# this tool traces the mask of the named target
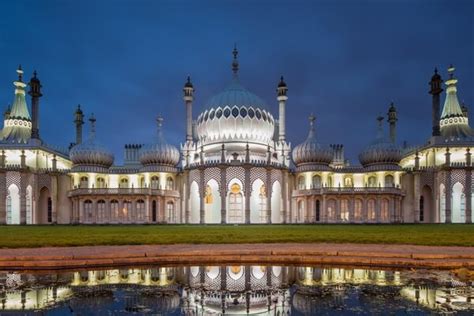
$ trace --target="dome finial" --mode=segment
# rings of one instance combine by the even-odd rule
[[[454,78],[454,74],[455,68],[452,63],[451,65],[450,63],[450,66],[448,68],[448,73],[450,77],[450,79],[453,79]]]
[[[17,71],[16,71],[18,75],[18,79],[19,77],[18,81],[21,82],[22,82],[23,72],[21,64],[18,67]]]
[[[94,139],[95,137],[95,126],[96,120],[93,113],[91,113],[91,115],[89,119],[91,126],[90,135],[91,139]]]
[[[235,42],[233,51],[232,53],[233,55],[232,70],[235,78],[236,76],[237,78],[237,74],[239,69],[239,65],[237,57],[238,57],[238,52],[237,47]]]

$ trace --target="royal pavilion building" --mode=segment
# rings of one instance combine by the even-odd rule
[[[114,164],[114,154],[101,143],[96,132],[96,118],[88,117],[88,135],[83,135],[85,116],[79,105],[74,114],[75,140],[68,149],[61,149],[45,142],[40,135],[40,114],[41,83],[35,71],[29,82],[24,82],[21,66],[17,71],[19,77],[14,83],[13,105],[5,111],[3,128],[0,133],[0,224],[108,224],[143,223],[234,224],[318,223],[469,223],[473,221],[473,186],[471,150],[474,150],[474,130],[469,126],[468,109],[458,101],[454,67],[448,68],[448,79],[444,82],[436,70],[430,81],[432,100],[432,135],[424,144],[410,147],[399,145],[396,138],[397,110],[391,103],[386,117],[377,117],[378,132],[359,153],[360,164],[352,165],[345,159],[343,144],[325,145],[319,142],[316,117],[310,114],[308,136],[293,147],[287,138],[285,114],[288,88],[282,76],[276,88],[277,113],[271,113],[263,100],[245,88],[239,78],[238,53],[234,48],[230,82],[225,89],[208,100],[202,113],[193,113],[194,88],[189,77],[183,89],[186,124],[186,133],[179,148],[166,141],[164,123],[160,116],[157,120],[157,132],[142,144],[126,144],[123,165]],[[0,96],[4,102],[8,101],[7,96]]]

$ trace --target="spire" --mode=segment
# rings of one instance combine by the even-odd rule
[[[309,120],[310,127],[308,135],[307,140],[314,139],[315,139],[316,136],[314,123],[316,118],[313,114],[312,112],[308,118]]]
[[[238,57],[238,52],[236,44],[234,44],[234,48],[232,53],[233,55],[232,69],[234,76],[234,78],[237,78],[238,76],[239,65],[237,57]]]
[[[91,123],[90,135],[90,139],[93,140],[95,139],[95,132],[96,134],[95,126],[96,120],[93,113],[92,113],[89,119],[90,125]]]
[[[376,137],[378,140],[383,139],[383,123],[384,117],[382,116],[378,116],[377,118],[378,124],[377,133],[377,137]]]
[[[4,128],[1,134],[1,139],[16,143],[27,143],[31,136],[32,124],[25,97],[25,90],[26,84],[22,81],[23,75],[23,71],[20,65],[16,72],[18,75],[18,81],[14,81],[13,83],[15,87],[15,95],[13,104],[10,113],[4,122]]]
[[[474,131],[469,126],[468,119],[464,114],[459,103],[457,95],[457,89],[456,85],[458,80],[455,78],[454,73],[455,69],[453,65],[450,65],[448,69],[449,78],[446,82],[446,97],[440,121],[441,131],[442,136],[457,137],[474,136]]]
[[[32,77],[29,82],[30,89],[29,89],[28,93],[31,97],[32,125],[32,133],[31,137],[35,139],[40,139],[39,128],[39,98],[42,97],[41,88],[41,82],[37,77],[37,73],[35,69]]]
[[[162,115],[159,115],[156,120],[157,122],[157,133],[158,141],[160,142],[164,142],[163,132],[162,129],[163,121],[164,121],[163,117],[160,116]]]

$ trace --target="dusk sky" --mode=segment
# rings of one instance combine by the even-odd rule
[[[92,111],[97,119],[98,139],[115,153],[116,163],[123,161],[123,144],[151,142],[156,133],[156,116],[160,114],[165,118],[165,138],[177,146],[185,139],[185,108],[182,98],[182,89],[186,76],[190,75],[196,90],[193,112],[195,118],[204,110],[207,99],[225,88],[232,78],[231,65],[234,42],[239,48],[240,78],[242,85],[265,100],[274,117],[279,117],[275,91],[280,75],[284,75],[289,88],[287,108],[288,138],[293,147],[305,139],[308,132],[307,115],[315,113],[318,138],[322,144],[341,143],[345,145],[347,158],[357,164],[357,154],[375,137],[376,116],[386,114],[390,101],[394,101],[398,111],[398,141],[419,144],[426,142],[431,134],[431,100],[428,83],[436,65],[445,80],[450,62],[456,67],[459,99],[470,106],[470,119],[474,119],[474,1],[347,1],[72,1],[1,1],[0,10],[0,104],[2,111],[13,101],[17,64],[22,64],[27,81],[35,68],[43,86],[43,96],[40,102],[40,135],[45,142],[66,147],[74,140],[73,112],[79,103],[88,117]]]

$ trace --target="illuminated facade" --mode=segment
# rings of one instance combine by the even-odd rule
[[[39,134],[39,102],[41,95],[41,84],[35,73],[28,85],[31,98],[31,117],[26,101],[26,83],[22,81],[23,71],[18,69],[19,78],[15,83],[15,99],[12,107],[6,111],[0,146],[0,202],[0,223],[14,224],[79,223],[94,224],[139,223],[244,224],[265,223],[472,223],[473,188],[471,150],[474,146],[474,133],[469,124],[467,107],[459,105],[453,66],[449,69],[444,107],[440,106],[443,80],[436,70],[431,82],[433,131],[430,139],[423,145],[407,148],[398,145],[396,138],[397,111],[393,103],[388,110],[389,132],[385,136],[382,117],[378,118],[378,131],[374,139],[359,155],[360,165],[351,165],[345,160],[343,145],[324,146],[317,141],[314,115],[310,116],[308,139],[292,148],[286,136],[285,116],[288,88],[282,77],[277,87],[278,120],[271,113],[263,100],[243,87],[239,81],[237,52],[234,48],[233,77],[228,87],[207,102],[203,113],[193,116],[194,88],[189,77],[183,88],[186,117],[186,136],[179,149],[164,140],[162,118],[158,118],[156,137],[146,145],[136,144],[125,145],[124,165],[114,165],[114,155],[98,142],[95,130],[96,118],[90,117],[90,136],[83,140],[84,114],[79,106],[75,113],[76,140],[68,149],[62,150],[44,143]]]

